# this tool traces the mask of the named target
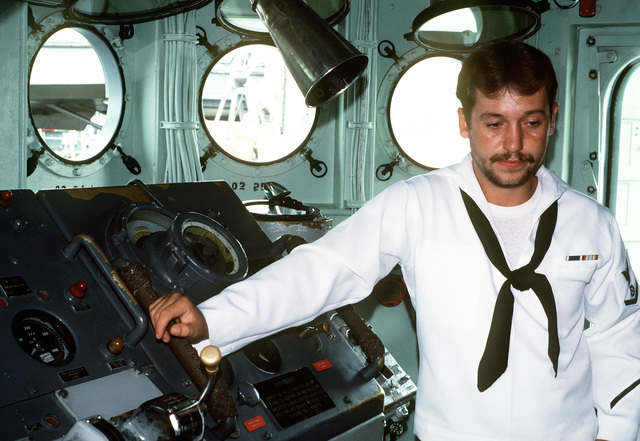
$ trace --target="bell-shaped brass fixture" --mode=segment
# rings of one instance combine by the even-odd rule
[[[251,0],[253,8],[264,23],[298,86],[304,95],[306,105],[310,107],[318,107],[336,97],[350,86],[362,74],[368,63],[368,57],[361,53],[339,33],[331,27],[315,12],[301,0]]]

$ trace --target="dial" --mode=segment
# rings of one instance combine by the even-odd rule
[[[217,274],[235,274],[238,270],[240,266],[239,261],[240,257],[234,249],[228,238],[226,238],[222,232],[205,223],[196,221],[188,221],[183,226],[182,237],[186,246],[193,255],[198,263]]]
[[[47,365],[58,366],[70,363],[75,353],[75,342],[68,328],[58,319],[52,315],[40,310],[24,310],[15,316],[12,323],[12,329],[14,337],[19,346],[32,358]]]

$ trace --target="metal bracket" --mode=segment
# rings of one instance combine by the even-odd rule
[[[581,175],[583,179],[586,189],[589,194],[595,194],[598,189],[596,177],[594,171],[593,162],[586,160],[580,163],[580,167]]]

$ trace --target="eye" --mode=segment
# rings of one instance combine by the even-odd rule
[[[526,121],[525,124],[529,127],[533,128],[537,128],[541,126],[542,124],[542,122],[538,120],[533,120],[529,121]]]
[[[491,123],[486,123],[486,127],[494,129],[496,129],[500,127],[500,123],[498,122],[495,122]]]

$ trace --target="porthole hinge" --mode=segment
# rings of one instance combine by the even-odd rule
[[[216,150],[211,146],[209,146],[205,151],[204,155],[200,158],[201,169],[203,173],[206,170],[207,166],[207,161],[212,158],[214,158],[217,154]]]
[[[33,31],[34,32],[38,32],[42,33],[43,29],[41,25],[37,23],[33,14],[33,12],[31,6],[29,6],[28,9],[28,25]]]

